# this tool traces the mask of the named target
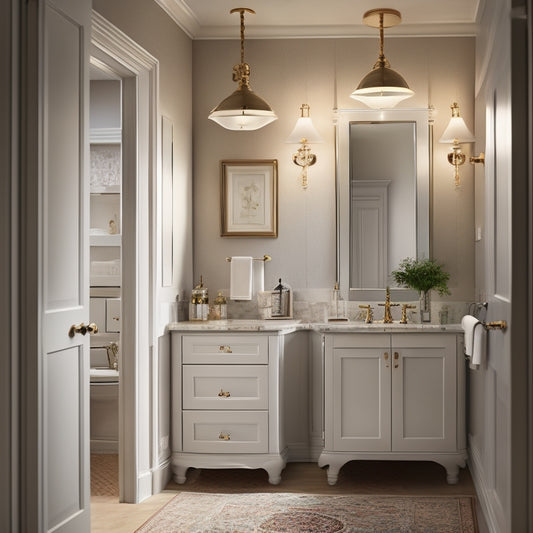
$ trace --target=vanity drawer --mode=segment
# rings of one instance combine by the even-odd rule
[[[268,409],[268,367],[264,365],[183,365],[183,409],[219,409],[223,410],[240,409]]]
[[[183,451],[197,453],[268,453],[268,412],[262,411],[183,411]]]
[[[182,362],[192,364],[268,364],[268,336],[252,335],[248,336],[240,335],[203,335],[199,336],[187,335],[182,337]]]

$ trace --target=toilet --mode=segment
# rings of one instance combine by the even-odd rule
[[[119,370],[102,366],[93,366],[90,370],[90,445],[91,453],[100,453],[113,454],[118,453],[118,416],[119,408],[118,404],[119,392]]]

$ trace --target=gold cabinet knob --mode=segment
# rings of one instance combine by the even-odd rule
[[[85,325],[83,322],[78,325],[72,325],[69,330],[68,335],[72,338],[78,333],[84,336],[88,333],[93,334],[98,333],[98,326],[94,323],[90,323],[89,325]]]
[[[230,392],[229,391],[225,391],[221,388],[220,392],[218,394],[219,397],[223,397],[227,398],[231,396]]]

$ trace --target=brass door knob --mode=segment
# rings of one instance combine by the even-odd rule
[[[75,334],[79,333],[85,336],[88,331],[90,334],[94,334],[98,332],[98,326],[94,323],[90,323],[89,325],[85,325],[82,321],[82,323],[78,325],[72,325],[69,330],[68,334],[71,338],[75,336]]]

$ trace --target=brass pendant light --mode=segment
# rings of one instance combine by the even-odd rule
[[[238,89],[225,99],[215,108],[211,112],[208,118],[216,122],[223,127],[230,130],[247,131],[259,129],[278,118],[267,102],[253,92],[249,85],[250,67],[244,60],[244,12],[255,14],[254,10],[247,8],[235,8],[230,11],[231,15],[236,12],[240,12],[241,63],[233,67],[233,81],[238,82]]]
[[[384,54],[384,28],[395,26],[401,22],[401,13],[395,9],[380,8],[367,11],[363,17],[363,23],[371,27],[379,28],[380,34],[380,46],[379,57],[373,68],[362,80],[350,96],[355,99],[360,101],[369,107],[378,109],[394,107],[401,101],[415,95],[404,79],[399,73],[391,69],[389,63]]]

